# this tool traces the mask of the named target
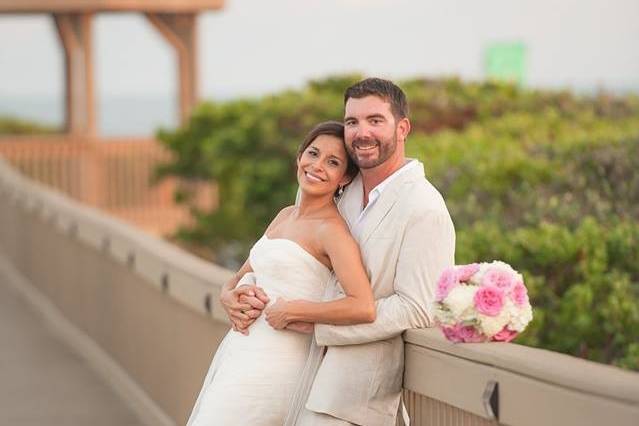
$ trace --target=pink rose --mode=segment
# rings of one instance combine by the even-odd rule
[[[496,316],[500,313],[504,303],[504,291],[500,288],[490,286],[492,287],[480,287],[475,294],[474,299],[474,305],[478,312],[488,316]]]
[[[444,326],[441,328],[444,335],[448,340],[454,343],[458,343],[463,342],[463,339],[460,337],[459,332],[459,327],[460,326],[457,325],[453,326]]]
[[[465,282],[469,281],[474,274],[479,271],[480,267],[476,262],[471,264],[458,266],[457,271],[459,281]]]
[[[442,274],[439,279],[437,284],[436,295],[436,301],[442,301],[449,293],[452,289],[459,284],[459,280],[455,268],[447,268]]]
[[[513,274],[507,271],[495,268],[490,268],[484,275],[482,279],[482,286],[490,287],[491,286],[499,288],[505,291],[509,291],[512,287],[514,285]]]
[[[529,301],[527,289],[521,281],[518,281],[514,286],[511,291],[511,297],[514,303],[519,306],[522,306],[528,303]]]
[[[494,335],[492,338],[494,341],[509,342],[515,338],[518,334],[516,331],[508,329],[507,327],[504,327],[501,331]]]
[[[477,343],[485,341],[485,336],[478,331],[474,326],[459,326],[457,334],[464,342],[469,343]]]

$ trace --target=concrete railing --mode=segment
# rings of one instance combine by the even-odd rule
[[[0,160],[0,251],[30,283],[59,309],[65,317],[105,354],[104,370],[123,379],[111,381],[142,406],[141,411],[157,413],[148,423],[184,424],[213,353],[228,327],[223,311],[217,302],[220,286],[231,276],[229,271],[200,260],[167,243],[144,234],[127,225],[24,178]],[[547,351],[510,344],[450,344],[434,330],[410,330],[405,334],[406,345],[405,398],[413,425],[483,425],[500,423],[510,425],[636,425],[639,418],[639,374]]]
[[[512,344],[499,343],[485,344],[453,344],[445,340],[437,329],[407,331],[405,335],[406,367],[404,379],[405,397],[414,425],[491,425],[491,413],[495,414],[500,424],[518,426],[567,425],[639,425],[639,374],[554,352]]]
[[[122,375],[108,369],[115,365],[120,367],[160,410],[159,418],[170,418],[176,424],[183,424],[188,415],[212,355],[229,326],[218,303],[219,288],[232,276],[229,271],[201,260],[168,243],[144,233],[93,208],[81,204],[28,179],[17,173],[0,158],[0,256],[5,256],[22,275],[60,310],[67,319],[89,337],[114,363],[104,362],[105,375],[117,376],[116,384],[123,384]],[[143,399],[137,402],[141,411],[154,410]],[[127,389],[134,396],[140,394]]]

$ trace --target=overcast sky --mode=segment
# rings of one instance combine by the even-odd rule
[[[452,74],[474,79],[483,78],[482,53],[484,46],[496,41],[523,41],[528,49],[528,84],[535,86],[566,86],[581,89],[603,88],[639,90],[639,0],[440,0],[228,0],[224,10],[202,14],[199,20],[201,90],[203,97],[224,97],[268,92],[301,84],[309,78],[350,71],[395,78]],[[169,95],[176,92],[174,55],[170,48],[150,24],[137,14],[102,14],[95,20],[96,74],[99,96]],[[51,18],[37,15],[27,16],[5,15],[0,18],[0,94],[12,96],[32,95],[59,96],[62,92],[63,75],[61,50]]]

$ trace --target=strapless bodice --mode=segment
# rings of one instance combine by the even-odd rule
[[[283,297],[288,300],[297,299],[302,299],[310,301],[320,301],[331,274],[329,269],[297,243],[289,239],[277,238],[268,238],[265,234],[254,245],[250,252],[249,259],[252,268],[258,285],[267,293],[272,302],[278,297]]]

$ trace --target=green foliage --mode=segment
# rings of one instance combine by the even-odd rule
[[[524,274],[535,311],[535,319],[517,342],[639,370],[639,180],[639,101],[638,97],[579,96],[563,91],[534,91],[494,82],[463,82],[457,79],[432,80],[415,79],[401,83],[410,100],[412,132],[407,145],[408,155],[424,161],[429,179],[442,191],[457,227],[457,263],[503,259]],[[344,88],[361,77],[354,75],[314,81],[301,90],[283,92],[265,98],[203,104],[197,109],[188,125],[174,132],[160,132],[160,138],[176,155],[176,160],[162,169],[162,173],[194,178],[214,179],[219,185],[221,207],[215,212],[194,211],[198,224],[179,236],[217,251],[218,261],[238,263],[277,211],[294,200],[295,188],[295,152],[305,133],[317,122],[342,117]]]
[[[0,117],[0,135],[38,134],[49,134],[58,132],[59,130],[51,126],[12,117]]]

